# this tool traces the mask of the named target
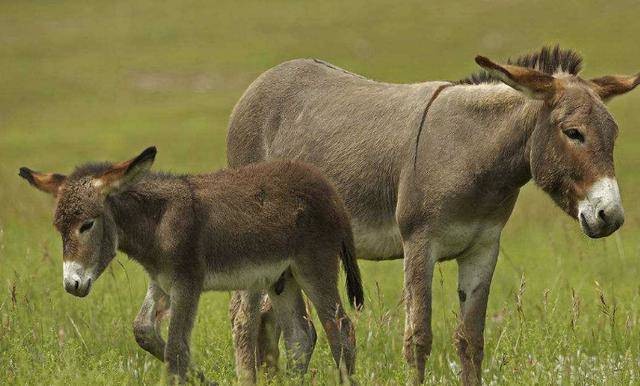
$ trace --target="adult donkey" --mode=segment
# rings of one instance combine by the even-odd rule
[[[480,383],[484,322],[490,285],[497,257],[501,232],[512,211],[520,188],[532,178],[561,208],[580,223],[582,230],[590,237],[608,236],[623,224],[623,211],[614,172],[613,149],[618,127],[603,103],[638,86],[640,76],[609,76],[588,80],[579,77],[582,59],[575,51],[547,47],[502,66],[480,56],[475,61],[485,70],[457,83],[436,81],[414,84],[390,84],[369,80],[318,60],[293,60],[277,66],[262,74],[245,92],[232,113],[228,138],[228,163],[233,167],[268,159],[300,159],[316,165],[335,183],[351,214],[358,257],[373,260],[404,258],[406,316],[404,357],[416,371],[417,381],[424,381],[425,361],[431,350],[431,285],[435,262],[456,258],[459,270],[460,323],[456,334],[464,384]]]

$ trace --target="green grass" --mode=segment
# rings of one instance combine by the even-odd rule
[[[124,160],[151,144],[159,146],[156,168],[180,172],[201,172],[224,166],[226,120],[235,101],[258,74],[277,63],[296,57],[319,57],[372,78],[396,82],[460,78],[475,70],[473,58],[478,52],[499,60],[555,41],[579,49],[586,58],[585,76],[637,72],[640,68],[638,3],[632,0],[612,2],[510,1],[449,3],[356,1],[294,2],[142,1],[135,2],[25,1],[0,3],[0,384],[155,384],[163,379],[163,366],[136,346],[130,325],[144,296],[147,278],[139,267],[120,254],[97,283],[89,298],[79,299],[66,294],[61,285],[61,242],[51,223],[52,199],[30,188],[16,175],[19,167],[68,172],[75,164],[92,159]],[[506,230],[488,308],[484,381],[496,384],[640,384],[640,212],[640,90],[609,104],[621,128],[615,155],[627,220],[622,230],[606,240],[590,240],[535,187],[526,186]],[[361,262],[369,307],[356,318],[359,355],[357,377],[364,384],[402,384],[407,376],[401,353],[403,322],[402,261],[377,263]],[[203,297],[192,341],[193,359],[208,377],[225,384],[234,382],[233,355],[227,309],[229,293],[209,293]],[[456,384],[459,367],[452,341],[457,312],[456,263],[439,264],[434,280],[433,351],[428,364],[428,380]],[[321,333],[308,378],[321,385],[336,380],[326,341]]]

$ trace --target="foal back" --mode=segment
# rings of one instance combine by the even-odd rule
[[[297,162],[280,161],[255,164],[237,169],[228,169],[214,174],[189,177],[188,182],[193,192],[195,205],[194,209],[198,222],[198,238],[197,255],[202,256],[209,272],[213,274],[218,287],[209,289],[228,290],[246,288],[242,278],[250,282],[253,273],[257,277],[268,275],[270,269],[276,278],[294,261],[310,255],[332,256],[313,262],[318,265],[336,264],[344,244],[351,248],[353,243],[348,214],[341,200],[330,183],[314,167]]]

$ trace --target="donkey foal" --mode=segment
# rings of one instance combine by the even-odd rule
[[[119,163],[88,164],[78,168],[69,176],[39,173],[25,168],[20,169],[20,175],[35,187],[56,196],[55,225],[63,239],[64,283],[65,291],[83,298],[119,249],[141,264],[150,276],[147,294],[134,324],[135,341],[144,349],[166,363],[170,375],[184,381],[189,365],[189,340],[201,292],[209,290],[242,290],[234,300],[233,327],[237,373],[241,382],[256,382],[256,360],[261,294],[266,288],[279,317],[278,323],[283,332],[291,367],[301,373],[305,372],[316,342],[315,330],[306,313],[301,291],[306,293],[315,307],[327,335],[335,361],[348,376],[354,372],[355,352],[354,329],[342,306],[337,287],[339,257],[346,273],[347,291],[351,305],[362,306],[363,296],[348,215],[333,188],[315,168],[294,162],[269,162],[205,175],[179,176],[149,172],[157,150],[152,146],[132,160]],[[158,331],[159,319],[169,311],[170,315],[168,339],[166,344]]]

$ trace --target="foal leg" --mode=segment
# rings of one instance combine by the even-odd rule
[[[456,342],[462,366],[462,381],[464,385],[481,385],[481,367],[483,356],[484,337],[483,337],[487,304],[490,286],[499,250],[499,241],[479,248],[476,253],[457,260],[459,271],[459,280],[458,289],[461,313],[459,326],[456,333]]]
[[[168,312],[169,300],[168,296],[162,291],[156,283],[152,281],[149,284],[146,296],[139,312],[133,324],[133,329],[135,338],[140,347],[152,354],[159,360],[164,361],[165,343],[160,333],[160,322],[163,316]]]
[[[338,273],[337,269],[333,272],[325,266],[320,266],[314,261],[311,266],[299,267],[294,273],[304,291],[314,306],[327,336],[334,360],[340,371],[342,381],[348,380],[355,370],[356,350],[356,342],[354,326],[344,311],[337,286]]]
[[[435,259],[429,256],[426,239],[416,236],[404,242],[403,248],[405,252],[404,263],[404,277],[406,312],[404,346],[404,355],[409,365],[414,371],[415,381],[419,383],[424,382],[425,367],[427,358],[431,352],[432,341],[431,318],[431,289]]]
[[[168,339],[165,350],[164,356],[170,378],[177,376],[180,381],[185,381],[190,359],[190,337],[196,316],[197,308],[201,291],[201,284],[191,277],[187,277],[175,281],[170,293],[170,301],[171,315],[169,325]]]
[[[288,371],[292,371],[297,375],[303,375],[307,370],[309,362],[315,346],[317,336],[311,319],[307,312],[305,303],[298,283],[292,278],[290,272],[287,272],[284,282],[284,287],[279,294],[273,288],[269,290],[269,296],[271,300],[274,314],[283,334],[287,357],[287,365]]]
[[[230,311],[232,327],[232,332],[235,349],[236,372],[239,384],[254,384],[256,381],[256,351],[258,335],[260,312],[260,305],[262,294],[258,291],[236,291],[233,295],[230,305]]]

